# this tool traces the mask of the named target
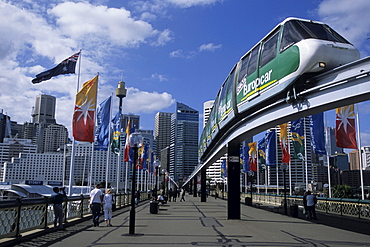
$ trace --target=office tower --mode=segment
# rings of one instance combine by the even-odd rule
[[[136,130],[140,129],[140,117],[139,115],[129,114],[122,114],[121,123],[121,128],[124,133],[126,131],[126,127],[129,120],[130,120],[130,131]]]
[[[36,153],[36,149],[37,149],[36,145],[32,144],[31,140],[25,139],[4,138],[4,139],[3,143],[0,143],[0,164],[9,161],[14,157],[18,157],[19,153]]]
[[[161,151],[166,148],[170,146],[171,126],[171,117],[172,113],[158,112],[155,117],[155,121],[154,138],[156,145],[155,153],[157,157],[160,161],[162,161],[161,156]]]
[[[49,95],[39,95],[37,96],[36,97],[36,101],[34,110],[32,115],[33,119],[33,123],[48,123],[46,124],[56,123],[55,118],[56,97]]]
[[[363,164],[363,169],[370,169],[370,146],[363,146],[365,147],[361,147],[361,151]]]
[[[45,128],[43,136],[43,148],[42,152],[57,152],[60,147],[68,143],[68,131],[66,127],[62,125],[58,124],[50,124]]]
[[[9,137],[10,126],[9,125],[10,117],[4,114],[2,113],[4,112],[0,112],[0,143],[4,141],[3,140],[5,137]]]
[[[192,173],[194,169],[198,164],[198,159],[199,117],[199,112],[196,110],[186,105],[181,103],[177,103],[176,112],[171,115],[171,128],[170,151],[170,165],[169,170],[170,174],[174,177],[175,181],[182,182]]]
[[[209,116],[210,113],[212,109],[214,104],[214,100],[211,100],[204,102],[203,107],[203,117],[204,115],[203,122],[203,127],[205,126],[208,120]]]

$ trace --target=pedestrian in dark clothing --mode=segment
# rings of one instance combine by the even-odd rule
[[[53,190],[54,193],[52,193],[51,198],[53,203],[54,215],[54,228],[55,230],[59,229],[60,230],[64,230],[63,223],[64,214],[63,213],[63,201],[67,198],[64,187],[60,189],[58,187],[54,187]],[[62,191],[62,193],[59,192]],[[59,222],[59,226],[58,224]]]
[[[172,188],[170,188],[169,193],[169,202],[171,202],[171,197],[172,199],[174,194]]]
[[[177,189],[175,188],[173,192],[173,202],[176,202],[176,199],[178,195]]]
[[[140,193],[141,192],[137,191],[135,193],[135,204],[138,204],[140,200]]]

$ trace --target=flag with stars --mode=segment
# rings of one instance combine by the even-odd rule
[[[40,82],[48,80],[55,76],[57,76],[63,74],[68,74],[75,73],[75,69],[78,58],[80,54],[80,52],[77,53],[64,60],[59,64],[55,67],[51,69],[38,74],[36,76],[32,81],[33,84],[40,83]]]
[[[95,119],[96,101],[97,93],[98,75],[93,78],[93,79],[88,81],[84,83],[82,89],[77,93],[76,98],[76,102],[73,117],[72,124],[73,132],[73,136],[76,141],[94,142],[94,131]]]
[[[336,140],[336,144],[338,147],[347,148],[357,149],[355,119],[354,105],[350,105],[344,107],[336,108],[336,127],[335,132]]]

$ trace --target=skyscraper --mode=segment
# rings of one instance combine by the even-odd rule
[[[158,112],[155,117],[155,122],[154,137],[156,144],[156,148],[155,152],[157,156],[158,159],[162,161],[161,158],[161,151],[166,148],[170,146],[171,126],[171,117],[172,113]]]
[[[203,107],[203,117],[204,115],[203,122],[203,127],[205,126],[208,120],[209,116],[210,113],[212,109],[214,104],[214,100],[211,100],[204,102]]]
[[[171,127],[170,150],[170,159],[169,170],[170,174],[175,178],[175,181],[183,182],[190,175],[194,169],[198,164],[198,159],[199,117],[199,112],[196,110],[186,105],[181,103],[177,103],[176,112],[171,115]]]
[[[54,96],[41,94],[43,95],[40,95],[36,96],[36,101],[34,110],[32,115],[33,119],[33,123],[46,123],[50,124],[52,123],[56,123],[55,119],[55,115],[56,99]]]

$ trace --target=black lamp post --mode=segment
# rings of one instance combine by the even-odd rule
[[[280,168],[283,172],[283,176],[284,190],[284,214],[287,215],[287,194],[286,190],[287,192],[286,183],[286,170],[288,169],[288,165],[286,164],[282,164],[281,163]]]
[[[125,86],[125,82],[121,81],[118,82],[118,86],[116,89],[116,95],[119,99],[119,106],[120,118],[121,120],[122,110],[122,102],[124,97],[126,97],[127,90],[126,90]],[[121,159],[119,155],[119,157],[117,167],[117,185],[116,194],[118,194],[119,185],[120,177],[120,165]]]
[[[129,234],[135,234],[135,198],[136,178],[136,165],[138,157],[138,148],[142,146],[142,141],[143,143],[142,136],[138,133],[135,132],[130,135],[129,140],[129,144],[132,149],[133,149],[134,153],[133,168],[132,173],[132,177],[131,198],[131,207],[130,211],[129,230]]]
[[[155,168],[156,170],[155,183],[155,187],[154,191],[155,190],[153,194],[154,194],[155,198],[155,200],[157,200],[158,194],[158,182],[159,170],[161,166],[160,162],[159,160],[155,160],[154,163]]]

